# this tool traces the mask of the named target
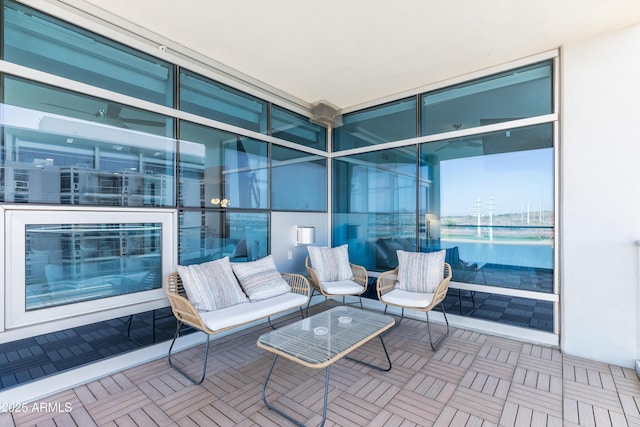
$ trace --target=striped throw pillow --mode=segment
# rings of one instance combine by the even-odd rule
[[[228,256],[218,260],[186,266],[177,265],[177,271],[181,278],[186,292],[189,299],[197,310],[202,311],[209,311],[223,308],[248,301],[240,286],[234,274]]]
[[[238,279],[242,288],[251,301],[257,301],[290,292],[291,288],[278,271],[271,255],[265,257],[255,261],[240,263],[232,263],[232,268]]]
[[[353,273],[349,262],[348,251],[348,245],[346,244],[335,248],[309,246],[308,249],[311,264],[317,275],[320,282],[325,282],[345,280],[353,280]]]
[[[398,250],[397,252],[399,265],[397,289],[413,292],[426,293],[434,293],[444,276],[444,262],[446,251],[442,250],[437,252],[422,253],[418,252],[409,252]]]

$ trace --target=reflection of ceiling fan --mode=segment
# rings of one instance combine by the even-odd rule
[[[483,146],[482,142],[478,141],[474,141],[461,139],[455,140],[448,140],[446,144],[439,148],[435,150],[438,151],[445,149],[459,149],[467,147],[481,147]]]
[[[448,140],[446,144],[436,150],[437,151],[448,148],[457,149],[468,147],[482,147],[482,142],[478,141],[467,140],[463,138],[455,139]],[[460,123],[454,123],[451,127],[455,130],[460,130],[464,126]]]
[[[59,108],[94,116],[100,119],[105,123],[119,127],[128,128],[127,124],[136,124],[146,126],[162,127],[166,125],[163,121],[155,121],[142,119],[130,118],[119,116],[122,110],[122,106],[112,103],[108,103],[106,108],[100,109],[97,112],[93,113],[78,109],[61,105],[49,103],[44,104],[49,105]]]

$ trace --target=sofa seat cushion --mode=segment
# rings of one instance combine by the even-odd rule
[[[434,293],[424,293],[412,292],[399,289],[396,288],[381,296],[381,300],[386,303],[407,307],[424,308],[430,305],[433,300]]]
[[[330,281],[320,282],[320,284],[325,293],[329,294],[338,295],[350,295],[359,294],[364,291],[364,287],[352,280],[340,280],[336,281]]]
[[[247,302],[238,304],[214,311],[201,312],[200,314],[203,321],[209,329],[216,331],[231,327],[238,326],[258,320],[280,312],[299,307],[307,303],[308,296],[290,292],[273,297],[253,302]]]

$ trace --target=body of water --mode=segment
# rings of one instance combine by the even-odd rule
[[[443,247],[449,247],[458,246],[460,258],[465,261],[481,262],[513,266],[553,269],[553,249],[550,243],[522,243],[514,241],[507,242],[485,241],[472,241],[449,239],[442,239],[441,243]]]

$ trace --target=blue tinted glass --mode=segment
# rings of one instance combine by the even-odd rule
[[[326,150],[327,128],[310,122],[308,118],[284,109],[274,105],[272,108],[272,136],[321,150]]]
[[[388,142],[413,138],[417,137],[416,126],[416,98],[412,97],[379,106],[343,115],[343,125],[333,130],[333,149],[336,151],[368,146]]]
[[[269,205],[268,143],[240,136],[227,132],[188,122],[181,122],[180,131],[180,189],[179,198],[181,206],[223,208],[250,208],[267,209]]]
[[[141,130],[172,134],[172,120],[164,116],[43,85],[7,77],[3,80],[6,103],[1,105],[4,135],[0,161],[0,199],[9,202],[128,206],[174,206],[175,139],[148,133]],[[102,108],[117,110],[117,114],[106,117],[91,113]]]
[[[267,120],[268,112],[267,102],[212,80],[183,69],[180,73],[179,97],[181,110],[246,129],[265,134],[268,130]]]
[[[327,211],[327,160],[323,157],[273,145],[272,160],[272,209],[277,210],[308,211]]]
[[[552,124],[540,125],[482,134],[465,138],[421,144],[420,192],[420,242],[423,250],[446,249],[448,260],[453,268],[453,281],[492,285],[552,293],[554,214],[554,157]],[[526,280],[515,279],[526,275]],[[503,274],[487,274],[498,271]]]
[[[549,332],[553,332],[554,316],[553,302],[496,294],[465,290],[454,288],[450,284],[447,296],[443,302],[445,312],[466,316],[475,319],[480,319]],[[531,273],[527,271],[511,271],[513,281],[528,281]],[[486,270],[485,275],[491,277],[503,275],[508,272],[497,269],[493,266],[489,265],[482,268]],[[547,279],[550,284],[552,281],[552,276],[548,275]]]
[[[552,113],[553,108],[552,95],[552,63],[549,61],[499,74],[421,95],[421,135],[428,135],[475,127]]]
[[[256,213],[217,211],[196,210],[180,212],[179,225],[179,265],[189,265],[222,258],[228,256],[231,262],[241,262],[252,261],[264,257],[269,254],[268,239],[268,213]]]
[[[34,310],[143,291],[160,287],[162,274],[161,233],[161,223],[128,223],[126,224],[66,224],[26,225],[25,233],[26,251],[26,269],[29,273],[26,278],[26,310]]]
[[[414,146],[394,149],[337,158],[333,162],[334,174],[334,186],[333,195],[334,205],[333,220],[334,224],[333,235],[334,246],[348,243],[351,262],[363,265],[369,270],[388,270],[397,266],[396,250],[400,249],[416,251],[416,150]]]
[[[22,65],[155,103],[173,107],[174,66],[166,62],[133,49],[11,1],[5,2],[3,27],[4,33],[3,59]]]

